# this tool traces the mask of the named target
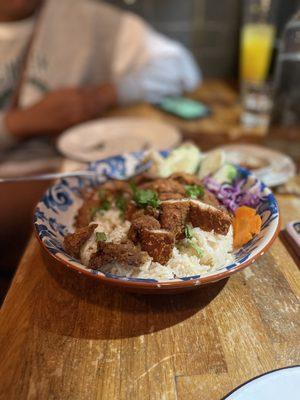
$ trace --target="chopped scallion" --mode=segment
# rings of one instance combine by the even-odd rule
[[[96,240],[97,242],[102,241],[107,241],[107,237],[105,233],[106,232],[96,232]]]

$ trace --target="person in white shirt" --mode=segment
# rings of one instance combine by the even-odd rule
[[[200,83],[200,72],[191,54],[180,44],[156,32],[138,16],[128,12],[123,12],[105,3],[91,0],[1,0],[0,11],[0,151],[20,147],[27,139],[58,134],[73,125],[98,117],[111,106],[139,101],[156,102],[167,95],[178,95],[183,92],[194,89]]]

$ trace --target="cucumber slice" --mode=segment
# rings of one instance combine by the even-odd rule
[[[173,150],[170,154],[158,167],[158,172],[160,177],[166,177],[173,173],[178,172],[184,172],[192,174],[196,172],[200,162],[203,156],[200,150],[195,146],[191,144],[185,144]]]
[[[213,174],[221,168],[225,163],[225,153],[223,150],[219,149],[218,150],[214,150],[207,153],[200,165],[200,168],[198,174],[198,178],[202,179]]]
[[[229,164],[225,164],[213,175],[213,179],[220,184],[227,183],[231,183],[233,182],[237,175],[237,170],[233,165]]]

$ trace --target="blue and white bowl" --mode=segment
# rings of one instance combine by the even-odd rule
[[[63,265],[94,278],[104,283],[121,287],[128,290],[140,292],[171,293],[189,290],[197,287],[223,279],[253,263],[259,257],[265,253],[279,233],[279,212],[276,200],[271,191],[250,172],[239,167],[239,175],[245,182],[245,188],[258,187],[260,200],[256,211],[262,219],[262,228],[259,234],[254,236],[248,243],[233,253],[234,259],[233,263],[200,275],[183,277],[172,280],[160,281],[153,279],[129,278],[93,270],[88,268],[66,253],[63,246],[63,239],[66,234],[73,231],[74,217],[83,201],[80,194],[83,188],[89,186],[95,186],[106,181],[108,176],[118,179],[127,178],[144,169],[142,162],[144,152],[139,152],[115,156],[92,163],[88,169],[99,172],[98,178],[84,178],[80,177],[61,179],[48,189],[43,198],[37,205],[34,216],[34,223],[37,235],[43,247]],[[164,157],[168,152],[160,152]]]

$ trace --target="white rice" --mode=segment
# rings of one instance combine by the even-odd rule
[[[96,232],[103,232],[106,234],[108,242],[119,243],[126,238],[129,229],[131,224],[129,221],[123,221],[120,217],[120,211],[116,209],[112,209],[102,214],[97,214],[92,223],[97,223],[98,225],[89,240],[82,246],[80,254],[81,260],[84,265],[88,265],[91,256],[97,249]]]
[[[125,265],[117,264],[104,266],[101,271],[123,276],[141,278],[152,278],[158,280],[166,280],[195,275],[207,272],[232,263],[233,257],[231,253],[233,249],[233,234],[231,226],[227,235],[222,235],[211,232],[206,232],[198,228],[193,228],[193,240],[200,248],[203,252],[203,256],[199,257],[193,248],[188,243],[185,239],[181,241],[179,245],[173,249],[173,255],[166,265],[162,265],[157,262],[153,262],[149,255],[145,263],[138,267],[132,267]],[[96,232],[105,232],[108,242],[119,243],[126,238],[129,229],[131,225],[129,221],[123,221],[120,217],[120,212],[116,209],[112,209],[101,215],[97,215],[93,222],[98,224],[97,228],[89,240],[81,247],[81,260],[84,265],[88,265],[89,260],[91,256],[97,249]]]

